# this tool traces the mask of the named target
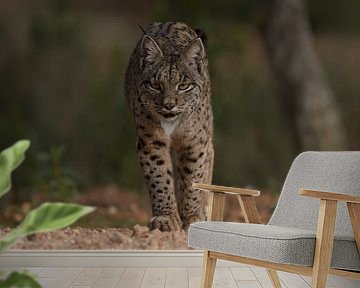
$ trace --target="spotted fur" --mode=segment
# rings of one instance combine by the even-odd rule
[[[210,99],[210,80],[205,46],[206,35],[198,30],[194,31],[185,24],[180,22],[152,23],[139,41],[131,56],[126,74],[125,91],[128,103],[136,125],[136,149],[151,201],[153,217],[150,221],[150,228],[165,231],[176,230],[182,228],[186,229],[192,222],[204,219],[207,200],[203,192],[192,188],[192,182],[210,183],[212,176],[213,156],[213,117]]]

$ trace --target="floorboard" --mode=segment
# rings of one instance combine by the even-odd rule
[[[224,288],[222,287],[231,288],[237,288],[237,285],[235,280],[229,268],[220,267],[222,268],[216,268],[214,279],[214,285],[213,283],[214,288]]]
[[[140,288],[141,284],[142,283],[145,271],[145,268],[139,268],[129,267],[131,268],[126,268],[119,281],[116,287],[117,288],[127,287],[132,288]]]
[[[168,288],[188,288],[189,282],[188,270],[187,268],[177,267],[168,267],[166,271],[166,276],[165,287]]]
[[[152,267],[146,269],[141,286],[141,288],[163,288],[165,287],[166,269],[167,268],[152,268]]]
[[[76,278],[84,269],[83,267],[67,267],[62,269],[57,276],[47,283],[43,288],[48,288],[46,287],[53,288],[58,288],[71,287],[70,285],[73,283]]]
[[[253,272],[256,278],[261,285],[262,288],[273,288],[272,284],[265,269],[257,267],[251,267],[251,269]],[[288,288],[284,282],[280,279],[282,287],[284,288]]]
[[[278,272],[280,278],[285,285],[290,288],[310,288],[310,286],[303,278],[298,275],[290,273],[282,272]]]
[[[188,287],[191,288],[198,288],[200,287],[201,279],[201,268],[188,268]]]

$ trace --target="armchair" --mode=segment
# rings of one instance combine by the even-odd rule
[[[282,288],[276,270],[312,276],[312,288],[325,288],[328,274],[336,275],[360,280],[360,152],[306,152],[301,154],[294,160],[286,179],[276,208],[272,217],[267,225],[261,225],[253,197],[259,196],[259,191],[253,190],[194,183],[193,188],[210,191],[209,212],[208,221],[191,224],[189,231],[189,245],[197,248],[204,249],[203,270],[201,288],[211,287],[217,259],[233,261],[266,268],[272,284],[274,288]],[[245,216],[246,223],[231,223],[223,222],[224,199],[227,193],[237,194],[238,199]]]

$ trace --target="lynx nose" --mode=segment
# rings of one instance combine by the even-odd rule
[[[171,111],[176,105],[175,101],[164,101],[163,104],[163,106],[166,110]]]

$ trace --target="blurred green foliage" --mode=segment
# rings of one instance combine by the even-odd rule
[[[54,201],[68,201],[74,198],[74,197],[78,191],[78,186],[80,182],[79,178],[73,168],[66,165],[63,160],[63,157],[66,150],[65,146],[62,145],[51,147],[48,153],[44,152],[37,155],[37,162],[36,169],[34,172],[34,178],[33,187],[34,191],[41,194],[44,198],[53,200]]]
[[[8,1],[0,4],[0,70],[0,149],[7,147],[16,139],[25,137],[31,139],[33,148],[22,170],[15,174],[13,200],[30,199],[30,191],[54,188],[53,197],[70,197],[85,185],[114,183],[126,188],[144,192],[143,182],[134,149],[134,128],[123,94],[124,75],[130,54],[141,34],[137,24],[144,26],[155,21],[184,21],[191,26],[205,29],[209,37],[208,49],[213,89],[213,106],[215,117],[215,151],[214,183],[243,186],[255,185],[259,188],[278,192],[289,165],[296,153],[293,140],[277,97],[272,76],[257,29],[261,8],[265,1],[204,1],[137,0],[133,1],[61,1],[34,0],[16,2]],[[357,15],[359,4],[358,0],[324,2],[317,0],[308,2],[309,15],[314,32],[315,44],[341,109],[349,140],[348,149],[360,150],[360,102],[359,69],[360,25]],[[39,157],[41,163],[35,181],[33,170],[39,167]],[[63,145],[68,149],[57,148]]]
[[[4,196],[11,188],[11,173],[24,161],[25,157],[25,151],[30,147],[30,142],[26,140],[16,142],[12,147],[6,149],[0,153],[0,176],[1,174],[0,183],[0,197]]]
[[[74,204],[56,203],[43,203],[41,206],[29,212],[19,226],[8,233],[0,239],[0,253],[3,252],[21,238],[27,235],[39,232],[50,231],[63,228],[72,224],[81,217],[95,210],[93,207]],[[0,198],[11,190],[11,173],[22,163],[25,158],[25,153],[31,143],[27,140],[21,140],[5,150],[0,152]],[[40,288],[40,285],[30,273],[24,272],[13,272],[4,279],[0,279],[0,288],[19,287]]]
[[[29,212],[19,226],[17,227],[0,239],[0,253],[8,248],[21,238],[27,235],[39,232],[50,231],[66,227],[72,224],[81,217],[94,211],[94,207],[62,203],[49,203],[45,202],[39,207]],[[0,198],[10,191],[12,183],[11,180],[11,173],[25,160],[25,154],[31,143],[27,140],[21,140],[0,153]]]
[[[0,288],[10,288],[8,287],[17,288],[41,288],[40,284],[37,282],[34,276],[27,272],[12,272],[6,279],[0,280]]]

